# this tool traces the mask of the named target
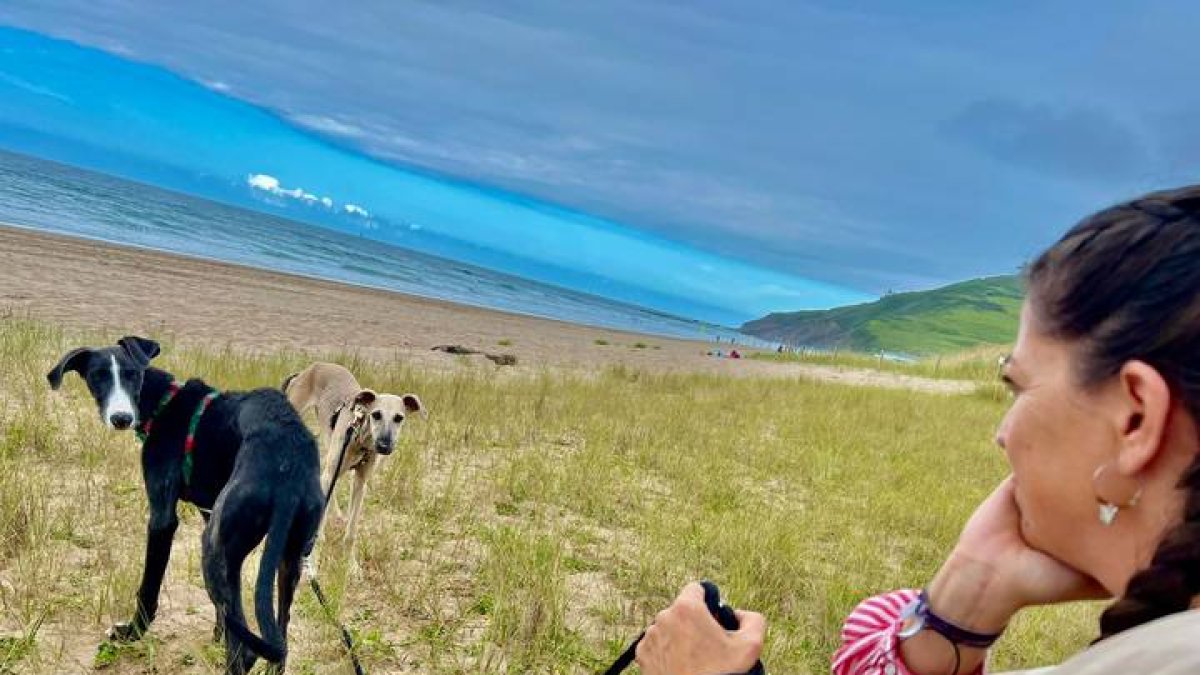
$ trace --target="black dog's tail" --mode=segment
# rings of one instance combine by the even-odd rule
[[[260,564],[255,589],[255,614],[263,637],[258,637],[243,623],[230,620],[227,627],[252,650],[268,661],[278,664],[284,660],[286,652],[283,636],[274,612],[273,593],[275,577],[286,549],[297,507],[294,502],[288,506],[281,505],[275,511],[267,533],[266,542]]]
[[[281,386],[281,390],[286,394],[291,383],[298,377],[300,372],[289,374]]]

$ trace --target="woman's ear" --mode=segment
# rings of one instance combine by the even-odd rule
[[[1117,464],[1119,471],[1126,476],[1133,476],[1146,468],[1162,451],[1173,404],[1173,396],[1169,385],[1156,368],[1142,361],[1133,360],[1126,363],[1118,374],[1118,421],[1121,440]]]

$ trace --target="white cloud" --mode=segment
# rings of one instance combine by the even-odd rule
[[[216,92],[225,93],[229,92],[231,89],[230,85],[223,81],[217,80],[201,80],[201,83],[206,87]]]
[[[279,179],[269,174],[252,174],[247,176],[246,183],[251,188],[280,197],[290,198],[311,206],[320,205],[333,211],[336,207],[335,202],[331,197],[318,195],[308,191],[300,187],[288,188],[283,187]],[[357,204],[347,203],[341,209],[345,214],[371,220],[371,214],[367,209]]]
[[[272,176],[264,174],[254,174],[248,177],[247,182],[250,187],[263,190],[270,192],[278,192],[280,183],[278,179]]]
[[[331,209],[333,205],[333,200],[327,197],[320,197],[299,187],[288,189],[282,187],[279,180],[275,177],[267,174],[252,174],[247,179],[247,183],[250,187],[279,196],[288,197],[302,201],[308,204],[316,204],[318,201]]]

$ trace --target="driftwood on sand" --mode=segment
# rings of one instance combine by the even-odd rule
[[[469,355],[480,354],[500,366],[515,366],[517,362],[516,356],[511,354],[495,354],[472,349],[461,345],[437,345],[431,348],[434,351],[441,351],[449,354],[460,355]]]

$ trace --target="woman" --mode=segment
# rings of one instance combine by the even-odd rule
[[[1092,598],[1119,597],[1102,615],[1096,644],[1050,673],[1200,673],[1200,610],[1191,611],[1200,592],[1200,255],[1200,186],[1153,194],[1097,213],[1071,230],[1027,269],[1028,294],[1013,355],[1004,361],[1002,376],[1015,398],[995,437],[1013,472],[976,510],[951,553],[924,591],[898,591],[865,601],[847,618],[832,669],[836,675],[867,673],[930,675],[982,672],[987,649],[1023,607]],[[759,654],[765,629],[760,617],[747,614],[742,631],[726,634],[708,620],[691,587],[651,627],[637,655],[643,673],[681,675],[746,671]]]

